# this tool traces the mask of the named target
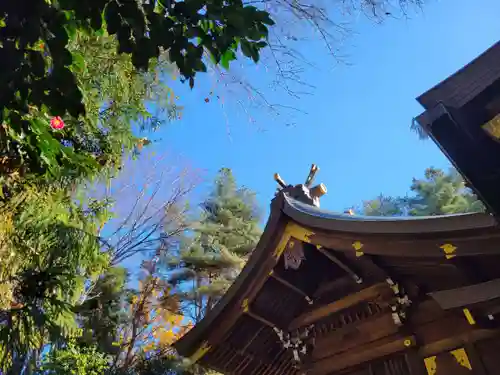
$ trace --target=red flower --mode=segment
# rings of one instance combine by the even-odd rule
[[[50,122],[50,125],[53,129],[58,130],[63,129],[65,125],[63,120],[58,116],[54,117],[53,117]]]

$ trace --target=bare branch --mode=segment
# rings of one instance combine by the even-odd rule
[[[174,161],[164,156],[156,156],[149,154],[145,154],[135,161],[128,160],[126,171],[113,180],[111,185],[103,194],[106,199],[111,199],[115,202],[113,210],[115,218],[108,222],[102,232],[101,241],[106,244],[103,250],[110,254],[111,264],[115,265],[137,255],[150,255],[161,249],[167,249],[166,245],[171,238],[176,236],[188,229],[187,212],[188,208],[187,199],[195,187],[198,179],[196,174],[179,160]]]
[[[248,62],[238,64],[234,62],[229,73],[216,66],[210,66],[212,84],[205,100],[219,101],[224,112],[232,105],[236,105],[244,114],[250,124],[255,125],[257,121],[253,114],[255,109],[264,110],[275,119],[288,125],[294,125],[296,115],[305,112],[294,104],[304,96],[313,93],[314,85],[306,80],[304,74],[307,68],[314,68],[316,63],[299,53],[301,43],[318,40],[322,42],[333,64],[348,63],[342,53],[346,40],[354,34],[354,26],[361,15],[379,24],[388,18],[407,18],[411,9],[419,10],[425,0],[335,0],[331,1],[317,0],[247,0],[244,4],[252,5],[268,11],[277,24],[269,30],[268,47],[261,52],[260,61],[256,68]],[[255,70],[259,70],[259,82],[263,82],[259,88],[250,82],[256,82],[254,75]],[[280,105],[267,99],[273,97],[283,100]]]

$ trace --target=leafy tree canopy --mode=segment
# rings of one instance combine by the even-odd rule
[[[30,104],[45,109],[53,116],[63,116],[67,113],[76,118],[86,113],[85,92],[79,88],[75,72],[83,63],[82,58],[71,50],[70,44],[80,31],[91,34],[116,36],[118,52],[131,55],[133,65],[139,70],[147,70],[151,59],[158,58],[162,50],[168,51],[170,61],[176,64],[180,72],[193,87],[196,72],[206,71],[203,55],[207,50],[215,62],[226,66],[236,57],[235,52],[240,46],[243,54],[258,62],[260,49],[266,46],[267,26],[273,24],[268,13],[251,6],[244,6],[241,0],[213,0],[209,1],[197,0],[174,1],[164,0],[152,0],[145,2],[133,0],[99,0],[95,1],[79,0],[22,0],[2,2],[0,9],[0,82],[3,89],[0,98],[0,109],[1,119],[18,124],[23,116],[30,113]]]
[[[484,212],[485,208],[483,204],[471,190],[467,187],[463,178],[455,169],[451,169],[447,172],[440,169],[432,168],[427,168],[423,179],[413,179],[412,183],[410,187],[413,195],[404,197],[392,197],[381,195],[375,199],[364,202],[363,213],[370,216],[431,216],[460,213],[477,212]]]
[[[0,240],[3,264],[0,271],[2,289],[0,295],[0,369],[10,368],[19,370],[33,349],[42,347],[48,340],[55,346],[64,338],[78,334],[78,326],[73,310],[74,305],[78,302],[88,280],[93,280],[106,268],[108,261],[107,255],[101,252],[99,243],[95,234],[99,225],[99,210],[96,206],[86,209],[76,204],[64,191],[54,190],[43,191],[28,189],[1,206],[3,227],[0,233]]]
[[[75,342],[71,341],[63,348],[50,351],[48,355],[44,359],[40,371],[37,372],[37,375],[102,375],[108,367],[108,361],[105,355],[92,347],[79,346]]]
[[[71,69],[72,78],[83,93],[82,99],[87,109],[86,116],[74,117],[68,116],[56,117],[50,108],[37,101],[35,106],[29,106],[26,111],[3,111],[10,116],[5,118],[0,129],[0,174],[3,180],[9,180],[11,176],[19,175],[25,180],[32,177],[39,180],[42,175],[71,182],[78,178],[91,178],[108,167],[119,166],[124,152],[137,150],[145,143],[144,139],[137,137],[133,124],[137,124],[141,128],[154,128],[175,111],[172,92],[157,76],[173,70],[163,57],[156,61],[150,73],[137,73],[128,56],[119,54],[116,50],[117,42],[110,36],[87,35],[78,31],[66,47],[73,57]],[[147,109],[147,103],[153,101],[158,104],[164,113],[154,113]],[[42,42],[37,48],[48,48]],[[64,103],[58,98],[54,105]],[[0,46],[0,54],[4,50]]]

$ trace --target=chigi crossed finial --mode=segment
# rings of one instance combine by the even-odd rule
[[[311,187],[312,184],[316,175],[319,170],[318,165],[312,164],[308,175],[304,184],[300,184],[295,186],[286,184],[286,183],[278,173],[275,173],[274,178],[279,185],[278,192],[285,190],[290,193],[294,198],[319,207],[319,198],[327,193],[327,189],[325,185],[321,183],[313,187]]]

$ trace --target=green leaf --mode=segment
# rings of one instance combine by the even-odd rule
[[[262,37],[262,38],[267,39],[268,37],[268,29],[264,24],[260,23],[257,26],[258,29]]]
[[[220,63],[223,68],[227,70],[229,70],[230,62],[231,61],[236,59],[236,56],[233,50],[229,49],[221,56],[221,60]]]
[[[247,35],[249,38],[255,41],[256,41],[260,40],[263,36],[258,27],[253,27],[248,30]]]
[[[259,12],[261,13],[260,16],[261,16],[260,19],[264,24],[271,26],[275,25],[274,19],[273,21],[268,13],[263,11]]]
[[[198,60],[196,60],[194,64],[194,70],[196,70],[198,72],[206,72],[207,70],[207,68],[203,61],[200,59]]]
[[[252,57],[252,48],[250,44],[246,39],[242,39],[240,44],[242,53],[247,57]]]
[[[260,59],[260,55],[258,50],[254,47],[252,45],[252,54],[251,56],[254,62],[257,63],[258,63],[259,59]]]
[[[70,22],[65,25],[65,26],[68,36],[70,40],[74,40],[76,36],[77,32],[77,26],[75,22]]]
[[[236,11],[233,11],[227,15],[227,20],[228,24],[240,30],[245,28],[245,19],[241,13]]]
[[[74,52],[72,55],[73,62],[72,64],[75,69],[79,72],[83,72],[85,69],[86,63],[85,65],[85,60],[82,54],[77,52]]]

